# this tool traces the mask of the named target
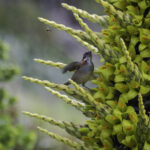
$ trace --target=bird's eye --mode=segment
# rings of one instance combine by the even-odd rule
[[[83,56],[83,59],[87,58],[85,57],[87,56]]]

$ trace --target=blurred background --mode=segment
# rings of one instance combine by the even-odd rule
[[[81,113],[77,111],[72,107],[66,104],[59,99],[51,95],[40,86],[23,80],[21,76],[25,75],[31,77],[47,80],[57,83],[64,83],[72,75],[69,73],[63,75],[60,70],[40,64],[35,63],[33,60],[35,58],[40,58],[46,60],[59,61],[64,63],[68,63],[72,61],[80,60],[83,53],[88,50],[82,46],[70,36],[63,32],[53,28],[49,27],[38,21],[37,17],[42,17],[65,25],[77,29],[81,29],[78,23],[74,18],[71,12],[62,7],[60,3],[65,2],[69,4],[85,10],[91,13],[96,13],[99,15],[104,15],[103,10],[101,6],[97,4],[94,0],[12,0],[0,0],[0,39],[9,45],[10,49],[9,53],[10,57],[10,62],[20,67],[20,74],[13,79],[12,81],[2,85],[4,87],[8,90],[10,94],[18,98],[17,109],[18,109],[19,121],[21,125],[28,129],[33,130],[38,133],[36,144],[33,150],[71,150],[71,148],[65,146],[40,133],[36,130],[36,126],[41,125],[39,126],[45,127],[49,130],[64,136],[68,137],[69,135],[62,131],[57,128],[36,120],[23,115],[21,112],[24,111],[29,111],[35,113],[39,113],[43,115],[46,115],[59,120],[71,121],[77,123],[83,123],[87,119]],[[92,29],[99,32],[101,31],[101,27],[97,25],[92,24],[86,20],[85,20]],[[93,60],[96,67],[100,65],[99,59],[95,56],[94,56]],[[48,29],[50,31],[45,31]]]

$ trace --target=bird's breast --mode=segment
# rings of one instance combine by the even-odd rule
[[[73,74],[72,79],[74,81],[78,83],[79,84],[86,83],[88,81],[92,74],[94,70],[94,66],[92,62],[91,61],[87,61],[84,65],[82,62],[82,64],[78,70]]]

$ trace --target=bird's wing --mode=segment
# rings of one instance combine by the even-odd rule
[[[73,62],[67,65],[62,69],[62,73],[66,73],[67,71],[71,71],[78,70],[80,68],[81,64],[81,62]]]

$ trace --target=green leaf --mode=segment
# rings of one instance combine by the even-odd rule
[[[98,71],[101,72],[105,79],[105,80],[109,81],[111,76],[113,75],[114,71],[114,66],[113,68],[111,64],[106,64],[106,65],[99,68]]]
[[[128,62],[127,61],[127,60],[125,56],[121,56],[123,57],[119,58],[119,62],[122,63]]]
[[[127,31],[132,35],[137,35],[139,31],[138,31],[137,27],[136,27],[132,25],[128,25],[127,27]],[[131,39],[132,41],[132,38]],[[132,44],[133,44],[133,43],[132,42]]]
[[[108,139],[101,138],[101,142],[104,144],[102,145],[106,148],[103,150],[109,150],[113,149],[113,143],[111,139],[112,138],[106,138]]]
[[[141,1],[139,2],[138,3],[138,7],[139,5],[141,9],[145,10],[147,7],[147,5],[145,1]]]
[[[120,67],[120,73],[124,73],[122,74],[126,73],[127,69],[126,71],[126,66],[123,64],[121,64]]]
[[[114,124],[112,125],[119,123],[120,121],[120,120],[117,116],[113,115],[107,115],[105,119],[111,124]]]
[[[106,83],[102,82],[101,81],[98,85],[98,88],[99,92],[104,93],[102,94],[107,95],[109,91],[108,85]]]
[[[113,109],[117,106],[116,105],[115,101],[109,100],[107,100],[106,103],[112,107]]]
[[[127,113],[129,118],[130,118],[130,120],[134,125],[135,123],[135,127],[138,121],[138,117],[137,114],[132,106],[128,106],[126,112]]]
[[[147,94],[150,90],[150,86],[146,86],[145,84],[145,86],[141,85],[140,88],[140,93],[143,94]]]
[[[147,45],[146,44],[142,44],[142,42],[139,46],[139,51],[142,51],[146,49],[147,47]]]
[[[121,122],[122,120],[122,112],[118,109],[114,109],[113,113],[115,117],[116,115],[117,119],[118,117]]]
[[[124,75],[120,74],[119,74],[115,76],[114,81],[117,82],[121,82],[125,80],[125,79]]]
[[[139,87],[139,82],[138,82],[134,80],[130,80],[132,81],[128,84],[129,88],[134,89],[138,89]]]
[[[150,75],[147,74],[143,72],[142,74],[144,79],[147,80],[149,80],[150,82]]]
[[[137,147],[133,147],[132,150],[139,150],[138,147],[138,145],[135,146]]]
[[[119,100],[117,107],[121,112],[125,112],[127,108],[127,107],[125,103],[126,102],[120,101]]]
[[[132,123],[128,120],[123,120],[122,123],[123,130],[126,135],[132,135],[133,134],[135,130],[135,126],[132,124],[134,123]]]
[[[140,67],[143,72],[146,72],[147,65],[148,64],[144,61],[141,62],[141,67]]]
[[[116,82],[115,87],[119,92],[123,93],[127,92],[129,88],[128,89],[128,85],[121,83],[117,83]]]
[[[140,56],[144,58],[146,57],[150,57],[150,49],[147,49],[145,50],[141,52],[140,51]]]
[[[142,57],[140,55],[136,55],[134,59],[134,62],[138,64],[140,64],[142,60]]]
[[[118,1],[113,4],[116,8],[122,9],[120,10],[125,10],[126,8],[126,2],[124,1]]]
[[[145,21],[145,25],[148,29],[149,28],[150,20],[150,18],[145,18],[144,21]],[[148,17],[148,15],[146,16]],[[149,12],[149,14],[150,14],[150,13]]]
[[[141,28],[140,30],[139,28],[140,34],[140,41],[144,44],[149,44],[150,40],[150,30],[148,29]]]
[[[127,0],[127,2],[131,2],[129,3],[134,2],[135,2],[135,3],[139,1],[140,0]]]
[[[131,5],[127,6],[127,7],[129,14],[136,15],[134,14],[139,15],[139,9],[138,11],[137,7]]]
[[[118,1],[117,0],[109,0],[110,3],[114,3]]]
[[[131,148],[135,147],[137,143],[136,140],[135,135],[130,135],[132,136],[126,136],[124,140],[122,140],[122,143],[127,146]]]
[[[123,133],[123,129],[121,134],[120,135],[118,131],[117,136],[117,138],[120,143],[123,142],[121,141],[125,139],[125,134]]]
[[[103,128],[100,135],[101,138],[107,138],[112,134],[112,130],[108,128],[104,129],[106,128]]]
[[[143,150],[150,150],[150,145],[146,140],[144,144]]]
[[[104,100],[105,98],[105,94],[103,92],[97,91],[94,95],[93,97],[96,99],[100,99]]]
[[[116,124],[118,125],[113,125],[113,134],[122,134],[123,132],[122,124]]]
[[[104,98],[109,99],[113,99],[114,97],[114,88],[113,87],[109,87],[108,89],[108,93],[106,97]]]
[[[142,25],[142,21],[143,15],[134,15],[132,12],[131,14],[134,18],[132,21],[135,26],[140,27]]]
[[[132,106],[128,106],[126,112],[126,113],[130,113],[129,114],[136,111],[134,109]]]
[[[93,130],[97,128],[97,124],[91,120],[87,120],[86,123],[88,124],[89,128]]]
[[[126,103],[130,100],[136,97],[138,93],[138,92],[133,89],[130,89],[128,93],[122,93],[119,98],[120,103],[121,102],[125,102]]]
[[[131,38],[130,42],[130,46],[133,45],[135,46],[137,43],[138,41],[139,43],[139,37],[135,36],[137,35],[132,35]],[[139,33],[138,28],[134,26],[130,25],[129,28],[131,26],[133,30],[135,31],[133,32]],[[135,29],[133,29],[133,28],[134,28]]]

